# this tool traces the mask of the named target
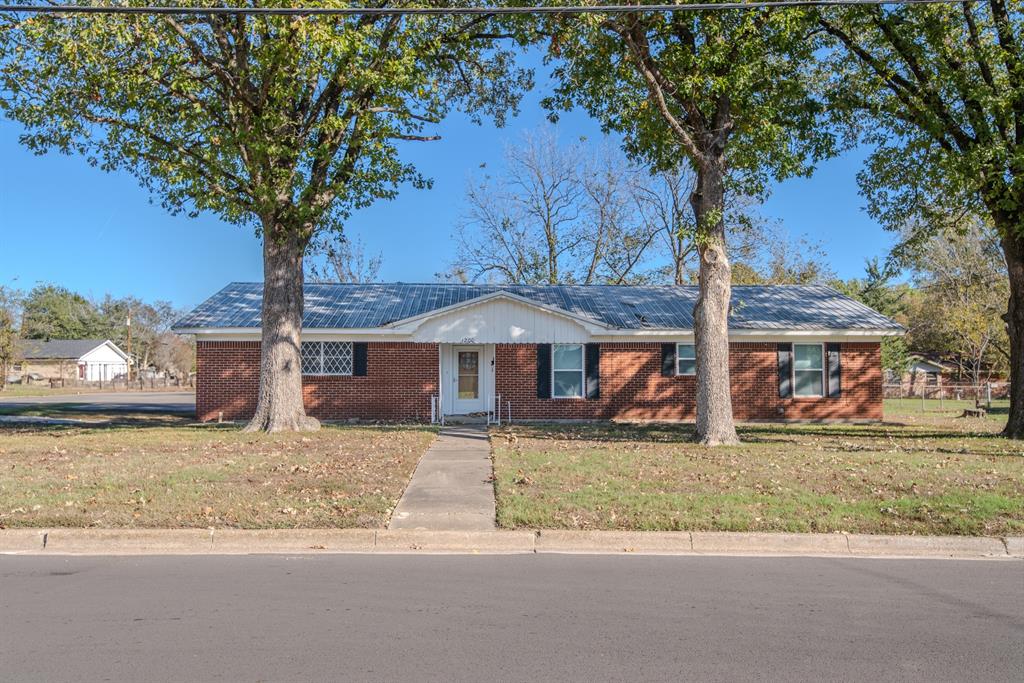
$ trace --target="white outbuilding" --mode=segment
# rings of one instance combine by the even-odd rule
[[[58,339],[43,340],[27,339],[18,342],[18,359],[14,366],[14,375],[20,375],[22,382],[27,377],[38,379],[76,379],[80,381],[102,382],[126,378],[130,362],[129,356],[109,339],[76,340]]]

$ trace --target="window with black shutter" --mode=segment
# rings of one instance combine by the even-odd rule
[[[585,345],[586,397],[589,400],[600,399],[600,345],[595,343],[590,343]]]
[[[537,356],[537,373],[536,377],[537,397],[541,399],[547,399],[551,398],[551,361],[552,349],[551,344],[539,344],[536,346]]]
[[[782,398],[790,398],[792,394],[792,344],[786,343],[779,343],[777,347],[778,359],[778,368],[779,396]]]
[[[828,393],[829,398],[838,398],[841,394],[841,370],[840,343],[827,343]]]
[[[676,343],[663,343],[661,346],[661,376],[670,377],[676,374]]]

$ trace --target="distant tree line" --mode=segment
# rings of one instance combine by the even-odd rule
[[[186,377],[194,368],[194,346],[189,340],[172,332],[169,327],[180,314],[168,301],[146,302],[136,297],[114,297],[108,294],[96,301],[62,286],[41,283],[27,292],[0,286],[0,364],[5,382],[11,364],[17,361],[17,339],[109,339],[127,352],[130,318],[131,352],[137,369],[153,368],[159,372]]]

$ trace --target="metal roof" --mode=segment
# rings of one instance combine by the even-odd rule
[[[383,283],[375,284],[304,284],[305,303],[303,329],[359,329],[376,328],[503,291],[548,307],[556,308],[613,328],[629,330],[689,330],[693,328],[693,308],[697,293],[697,286],[525,285],[428,284]],[[826,286],[732,286],[730,330],[841,330],[903,331],[900,325],[870,308]],[[231,283],[173,325],[175,330],[260,328],[262,283]]]
[[[56,339],[45,340],[37,339],[18,340],[18,352],[21,358],[28,360],[55,359],[77,359],[109,341],[104,339],[78,340]]]

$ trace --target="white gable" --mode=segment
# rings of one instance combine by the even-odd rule
[[[591,333],[586,322],[578,320],[570,315],[524,303],[509,297],[493,297],[468,306],[460,306],[418,322],[412,333],[413,340],[418,342],[461,343],[584,343],[590,340]]]
[[[81,356],[78,360],[82,362],[91,363],[123,363],[127,357],[118,347],[111,342],[107,341]]]

